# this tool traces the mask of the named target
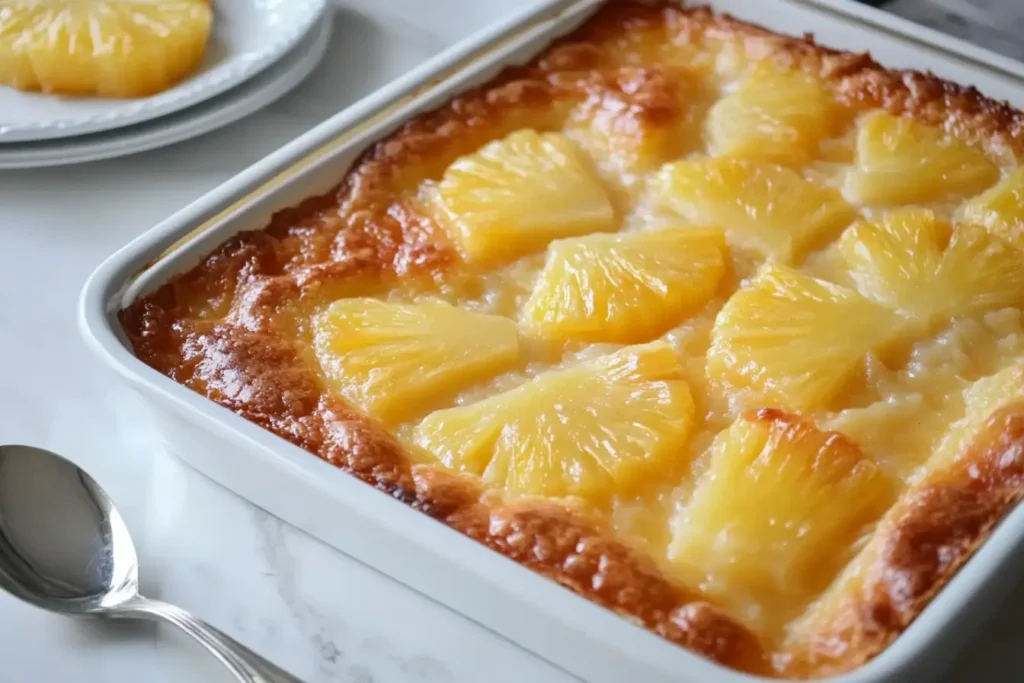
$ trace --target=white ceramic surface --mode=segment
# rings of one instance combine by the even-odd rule
[[[125,128],[70,138],[34,142],[0,145],[0,169],[18,169],[65,165],[112,158],[154,149],[197,137],[227,125],[266,106],[296,87],[316,67],[329,45],[332,23],[324,20],[292,50],[269,68],[243,84],[217,97],[173,114]]]
[[[311,77],[288,96],[255,115],[201,139],[115,161],[32,171],[0,171],[0,289],[0,435],[6,442],[28,442],[59,450],[90,469],[116,499],[140,544],[144,587],[152,594],[181,604],[314,683],[574,683],[578,681],[469,621],[270,516],[166,455],[162,438],[137,405],[137,398],[108,377],[78,339],[73,310],[82,282],[100,260],[127,241],[355,99],[424,60],[443,45],[521,5],[518,0],[433,0],[428,12],[421,0],[346,0],[327,57]],[[127,624],[70,623],[0,595],[0,679],[5,683],[229,683],[221,670],[172,630]],[[942,683],[1018,683],[1024,666],[1024,587],[1022,583],[942,679]]]
[[[0,150],[4,143],[43,140],[88,134],[135,124],[179,111],[219,95],[251,78],[291,51],[306,35],[324,11],[326,0],[214,0],[215,19],[207,54],[198,72],[172,88],[149,97],[132,99],[74,98],[20,91],[0,85]]]

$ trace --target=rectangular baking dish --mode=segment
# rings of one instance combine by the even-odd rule
[[[574,29],[600,4],[600,0],[576,0],[525,11],[464,41],[290,143],[137,238],[103,263],[87,281],[80,300],[79,327],[97,356],[148,401],[168,450],[212,479],[295,526],[475,620],[569,672],[593,682],[735,683],[766,680],[729,670],[693,654],[576,595],[349,476],[329,464],[162,375],[136,359],[122,334],[116,314],[126,305],[184,271],[235,233],[264,226],[274,212],[332,188],[360,152],[417,113],[434,108],[456,94],[493,77],[503,66],[528,61],[555,38]],[[890,18],[844,0],[712,0],[711,7],[788,34],[813,32],[824,46],[870,52],[887,67],[929,69],[949,80],[973,84],[990,96],[1024,106],[1020,66],[1004,58],[988,61],[985,51],[944,38],[936,43],[906,36],[904,27],[887,23]],[[1024,566],[1024,505],[1005,519],[970,561],[895,643],[861,669],[834,679],[838,683],[931,680],[941,671],[975,625],[1014,583]]]

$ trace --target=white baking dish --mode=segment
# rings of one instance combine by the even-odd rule
[[[550,661],[590,681],[730,683],[761,680],[713,664],[593,604],[349,476],[334,467],[153,370],[135,358],[120,329],[116,312],[195,263],[237,231],[263,227],[273,212],[331,188],[361,151],[417,112],[434,108],[461,90],[490,78],[504,65],[524,62],[587,17],[601,0],[578,0],[521,14],[454,47],[304,135],[134,240],[100,266],[85,285],[80,304],[80,325],[87,342],[99,357],[151,402],[171,452],[216,481],[316,537],[469,616]],[[929,680],[944,667],[973,625],[1014,582],[1024,564],[1024,509],[1023,505],[1008,516],[979,551],[904,634],[885,652],[857,671],[834,680],[846,683]],[[821,6],[809,0],[713,0],[711,6],[784,33],[814,32],[825,46],[870,51],[887,66],[929,69],[948,79],[975,85],[987,94],[1024,107],[1024,87],[1006,63],[987,67],[976,49],[946,42],[939,46],[899,38],[898,31],[877,29],[887,16],[866,14],[871,21],[845,22],[839,13],[853,3],[828,0]]]

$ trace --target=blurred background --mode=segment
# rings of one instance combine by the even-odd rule
[[[865,0],[867,4],[871,4],[904,17],[1017,59],[1024,59],[1024,0]]]

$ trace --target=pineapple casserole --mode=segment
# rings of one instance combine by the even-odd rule
[[[195,267],[120,313],[138,357],[176,380],[477,541],[677,644],[738,670],[782,678],[819,678],[856,668],[881,651],[913,621],[1024,493],[1024,177],[1016,162],[1024,150],[1024,113],[928,74],[887,71],[866,55],[838,52],[702,10],[661,2],[612,1],[534,60],[413,119],[365,152],[330,193],[276,214],[268,227],[232,237]]]
[[[169,88],[194,72],[203,60],[214,16],[209,0],[0,0],[0,84],[23,90],[65,95],[128,98],[155,94]]]

